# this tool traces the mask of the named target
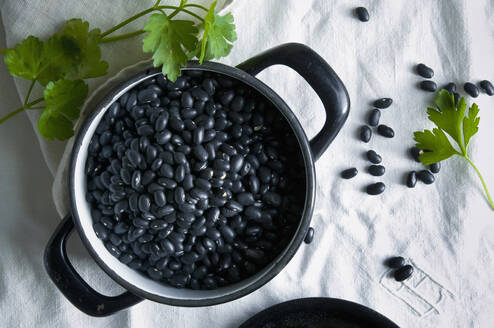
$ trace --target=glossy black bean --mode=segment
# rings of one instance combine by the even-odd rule
[[[180,203],[178,207],[180,211],[187,213],[191,213],[195,211],[196,210],[195,205],[187,203],[182,203],[181,205]]]
[[[258,207],[254,206],[248,206],[244,211],[245,216],[253,220],[257,220],[261,219],[261,211]]]
[[[255,201],[254,195],[251,193],[247,192],[243,192],[236,195],[236,198],[239,203],[245,206],[253,205]]]
[[[419,157],[423,152],[424,151],[416,147],[411,147],[410,150],[410,154],[413,159],[417,162],[420,163]]]
[[[422,170],[418,172],[417,171],[417,176],[418,180],[419,180],[426,184],[430,184],[434,183],[435,179],[434,175],[429,171],[427,170]]]
[[[435,92],[437,89],[437,85],[434,81],[428,80],[424,80],[419,83],[419,86],[422,90],[430,92]]]
[[[368,152],[367,150],[366,156],[369,161],[374,164],[380,164],[382,161],[382,157],[373,150],[369,150]]]
[[[383,109],[387,108],[392,105],[393,100],[390,98],[381,98],[374,101],[373,105],[378,108]]]
[[[415,69],[417,74],[423,77],[424,78],[430,79],[431,78],[434,76],[434,72],[432,68],[429,67],[422,63],[421,63],[417,65],[416,65]]]
[[[378,183],[374,183],[367,186],[366,190],[369,195],[378,195],[384,192],[385,188],[385,184],[381,182],[376,182]]]
[[[494,87],[492,83],[490,81],[486,80],[482,80],[479,84],[480,87],[487,95],[492,96],[494,95]]]
[[[360,128],[360,132],[359,137],[360,135],[360,140],[366,143],[368,143],[370,140],[372,135],[372,131],[369,126],[365,125]]]
[[[362,22],[366,22],[369,21],[370,16],[369,15],[368,10],[364,7],[357,7],[355,10],[356,15],[358,19]]]
[[[350,169],[346,169],[340,173],[341,177],[345,179],[350,179],[354,177],[358,174],[358,170],[355,168],[348,168]]]
[[[97,223],[93,225],[93,228],[97,237],[102,240],[106,240],[108,237],[108,231],[101,223]]]
[[[451,82],[447,84],[442,88],[446,90],[451,94],[456,92],[456,84],[452,82]]]
[[[439,162],[435,162],[437,163],[432,163],[434,164],[429,165],[429,170],[433,173],[439,173],[441,167],[441,163]]]
[[[368,120],[368,124],[371,126],[376,126],[380,123],[379,122],[381,115],[381,111],[378,109],[372,109],[369,113]]]
[[[380,125],[379,125],[377,130],[379,134],[385,137],[389,138],[393,138],[395,134],[393,129],[390,127],[382,124]]]
[[[304,239],[304,241],[306,244],[310,244],[313,240],[314,234],[314,230],[311,226],[308,230]]]
[[[209,227],[207,230],[206,235],[213,240],[217,240],[218,239],[221,237],[221,233],[216,229],[212,227]]]
[[[185,193],[183,188],[182,187],[178,187],[174,189],[174,197],[175,203],[180,204],[184,204],[185,202]]]
[[[399,256],[395,257],[392,257],[386,260],[385,263],[388,267],[395,269],[401,268],[402,267],[406,265],[406,261],[403,257]]]
[[[371,175],[376,176],[381,176],[385,174],[385,167],[381,165],[371,165],[368,167],[368,171]]]
[[[476,85],[470,82],[466,82],[463,87],[465,92],[470,95],[470,96],[475,98],[478,97],[479,93],[479,90]]]
[[[414,270],[413,266],[409,265],[406,265],[398,269],[394,272],[394,277],[396,281],[400,282],[405,280],[411,277],[414,271]]]
[[[409,172],[406,179],[406,183],[407,187],[412,188],[414,188],[416,184],[417,180],[417,176],[416,171],[412,171],[410,172]]]
[[[146,186],[153,181],[156,176],[156,173],[152,172],[154,171],[146,170],[143,174],[142,176],[141,183],[144,186]]]
[[[174,179],[177,183],[181,183],[184,179],[186,170],[185,171],[185,166],[182,164],[178,165],[177,164],[174,174]]]
[[[164,130],[160,132],[155,135],[156,142],[161,145],[163,145],[169,142],[172,136],[172,133],[168,130],[164,129],[166,130]]]

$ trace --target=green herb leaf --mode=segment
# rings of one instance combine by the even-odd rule
[[[199,60],[202,65],[203,60],[209,60],[213,58],[219,59],[219,58],[227,56],[230,52],[232,48],[232,43],[237,40],[237,36],[233,22],[234,19],[230,12],[223,16],[217,15],[215,11],[216,1],[214,1],[211,6],[204,20],[204,32],[201,43],[201,51]]]
[[[79,78],[92,78],[102,76],[107,73],[108,63],[101,60],[101,51],[98,43],[101,35],[100,29],[94,29],[89,32],[89,23],[80,19],[70,19],[61,30],[62,44],[66,47],[68,52],[72,52],[74,58],[77,65],[73,67],[70,73],[74,79]]]
[[[428,130],[414,132],[414,138],[417,143],[416,146],[424,151],[419,158],[421,162],[425,165],[429,165],[446,159],[457,153],[455,149],[451,145],[447,137],[443,131],[435,127],[432,131]]]
[[[144,28],[148,33],[143,40],[143,52],[154,52],[153,57],[153,65],[157,67],[163,64],[162,71],[171,81],[175,81],[180,74],[180,67],[186,66],[188,58],[187,53],[194,50],[198,41],[196,35],[198,31],[193,21],[177,20],[170,20],[166,15],[160,14],[154,14],[150,16]]]
[[[38,130],[43,137],[49,140],[57,139],[62,140],[68,139],[74,134],[73,127],[73,121],[79,117],[80,109],[83,104],[88,92],[87,84],[82,80],[69,80],[63,79],[56,82],[49,82],[44,91],[45,108],[38,122]]]
[[[466,108],[466,103],[463,97],[460,100],[458,104],[458,108],[455,106],[454,95],[443,89],[439,92],[434,101],[439,110],[432,108],[428,108],[427,112],[431,121],[435,123],[437,127],[449,134],[459,145],[463,146],[461,131],[461,126]]]
[[[465,147],[466,149],[472,136],[476,134],[477,133],[479,128],[478,127],[480,119],[477,115],[478,115],[479,111],[478,105],[474,103],[469,109],[468,114],[463,120],[463,130]]]
[[[40,71],[42,62],[43,42],[33,36],[29,36],[14,48],[7,51],[4,58],[4,61],[11,75],[12,75],[32,80],[36,79]]]
[[[429,107],[427,111],[429,119],[438,127],[431,130],[418,131],[414,133],[414,138],[416,142],[416,146],[425,151],[419,157],[422,164],[429,165],[446,159],[454,155],[457,155],[463,158],[473,167],[482,183],[489,205],[494,211],[494,202],[490,195],[485,182],[479,170],[467,155],[467,147],[471,139],[478,131],[480,118],[478,117],[479,109],[475,103],[469,108],[467,117],[465,114],[467,105],[464,97],[460,99],[457,106],[455,106],[454,95],[449,93],[445,90],[440,90],[437,95],[434,101],[439,110]],[[460,148],[461,152],[453,148],[445,132],[446,132],[453,138]]]
[[[107,73],[108,63],[101,60],[101,51],[98,43],[101,35],[99,28],[89,31],[89,23],[78,19],[70,19],[63,27],[60,34],[55,34],[46,41],[43,57],[45,58],[46,63],[39,80],[41,84],[46,85],[48,82],[57,80],[61,78],[79,79],[92,78],[102,76]]]

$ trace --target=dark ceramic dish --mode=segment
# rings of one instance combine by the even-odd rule
[[[339,299],[322,298],[304,298],[289,301],[275,305],[260,312],[241,325],[240,328],[300,328],[304,327],[317,328],[399,328],[396,324],[377,312],[371,309],[356,303]]]
[[[324,152],[342,127],[348,115],[350,103],[346,89],[337,75],[321,57],[304,45],[292,43],[278,46],[248,60],[236,67],[210,62],[200,65],[192,60],[183,70],[203,70],[225,75],[254,89],[274,105],[282,114],[290,126],[298,142],[305,169],[306,192],[304,206],[300,221],[293,237],[286,247],[272,262],[254,275],[235,284],[211,290],[193,290],[179,289],[156,282],[130,268],[111,255],[96,236],[92,226],[89,206],[85,198],[86,189],[84,169],[88,151],[88,145],[94,132],[105,112],[121,95],[146,79],[161,73],[159,69],[151,68],[132,77],[117,87],[104,98],[85,121],[75,138],[69,170],[69,192],[72,210],[55,231],[47,246],[45,253],[45,267],[52,280],[66,297],[77,307],[89,315],[98,316],[105,316],[135,304],[144,299],[176,306],[207,306],[232,301],[248,294],[261,287],[279,273],[291,259],[300,245],[308,230],[314,206],[315,188],[315,174],[314,163]],[[299,122],[285,102],[270,88],[254,76],[265,68],[278,64],[285,65],[295,70],[310,84],[322,101],[326,112],[326,121],[322,129],[312,140],[308,140]],[[113,297],[104,296],[92,289],[78,274],[68,260],[66,252],[66,240],[75,226],[88,251],[102,269],[112,278],[128,291],[121,295]]]

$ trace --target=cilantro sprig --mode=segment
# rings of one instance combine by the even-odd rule
[[[418,131],[414,132],[414,138],[416,142],[416,146],[424,151],[418,158],[425,165],[429,165],[449,158],[455,155],[463,158],[473,167],[480,179],[484,189],[490,206],[494,211],[494,203],[489,193],[485,182],[479,170],[468,156],[467,152],[469,143],[472,137],[478,132],[480,119],[478,116],[479,110],[478,106],[474,103],[467,109],[467,104],[465,98],[461,97],[456,106],[454,96],[444,89],[439,91],[434,101],[436,108],[429,107],[427,110],[429,120],[433,122],[436,127],[431,130]],[[455,145],[450,142],[450,138],[454,141]]]
[[[143,52],[151,52],[154,67],[161,66],[163,74],[171,81],[175,81],[181,73],[181,67],[185,66],[190,59],[197,58],[202,65],[204,60],[217,59],[227,56],[232,48],[232,44],[237,38],[231,13],[221,16],[215,12],[216,0],[207,8],[198,4],[189,4],[187,0],[181,0],[178,6],[161,5],[161,0],[157,0],[154,5],[132,16],[104,32],[96,28],[91,29],[88,22],[76,18],[68,20],[59,31],[43,41],[34,36],[29,36],[14,47],[0,50],[0,54],[5,54],[4,61],[11,75],[31,81],[27,94],[22,106],[0,118],[0,124],[24,110],[42,110],[38,125],[38,131],[47,140],[57,139],[62,140],[70,138],[74,133],[73,127],[80,114],[80,110],[88,94],[86,79],[107,75],[108,63],[102,59],[102,44],[118,41],[147,33],[142,42]],[[112,34],[132,22],[151,13],[143,29],[119,35]],[[29,99],[36,84],[43,88],[43,97],[33,100]],[[174,19],[181,12],[187,14],[192,20]],[[202,16],[189,9],[201,12]]]

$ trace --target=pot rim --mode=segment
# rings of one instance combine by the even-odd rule
[[[161,73],[160,68],[150,68],[134,75],[117,85],[100,101],[86,118],[76,136],[70,158],[69,175],[69,194],[71,209],[77,230],[82,241],[89,253],[99,266],[115,281],[127,290],[138,296],[161,303],[176,306],[194,307],[215,305],[235,300],[251,293],[264,285],[276,276],[288,263],[293,257],[300,246],[307,232],[312,216],[315,199],[315,171],[313,157],[308,139],[300,123],[290,108],[274,90],[255,77],[235,67],[213,62],[205,62],[201,65],[196,61],[189,61],[187,66],[182,68],[182,71],[193,70],[209,71],[225,75],[241,82],[254,89],[267,99],[278,109],[288,122],[297,139],[302,155],[305,169],[306,183],[306,194],[300,222],[289,244],[268,264],[259,272],[263,273],[260,277],[252,281],[243,280],[237,283],[245,285],[230,293],[216,297],[200,299],[181,299],[161,296],[138,287],[131,283],[109,267],[94,248],[90,240],[85,234],[77,208],[75,181],[77,160],[81,150],[83,141],[92,123],[102,111],[106,111],[113,102],[117,100],[116,96],[125,88],[137,85],[147,78]],[[263,272],[269,266],[267,271]]]

